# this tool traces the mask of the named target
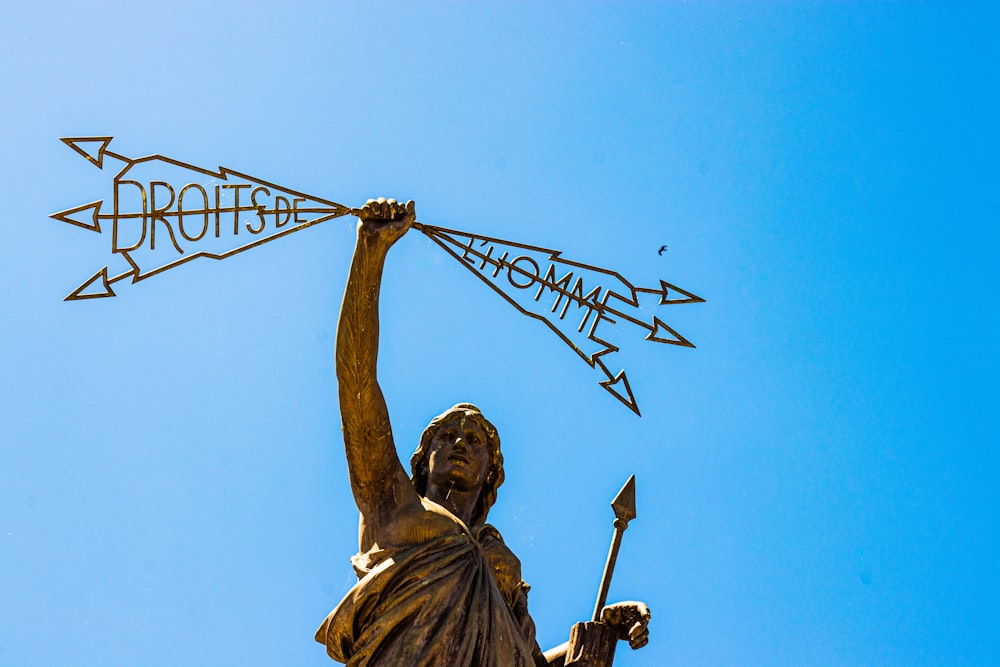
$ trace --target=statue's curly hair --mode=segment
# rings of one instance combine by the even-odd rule
[[[442,425],[453,417],[461,415],[474,420],[483,430],[487,437],[487,443],[489,448],[490,462],[480,495],[472,514],[472,525],[484,524],[490,509],[496,500],[498,488],[502,485],[505,477],[499,436],[495,427],[482,413],[478,407],[469,403],[460,403],[434,418],[423,431],[417,448],[410,460],[411,480],[417,492],[422,496],[426,494],[428,475],[428,464],[431,442]]]

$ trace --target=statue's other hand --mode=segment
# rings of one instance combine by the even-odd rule
[[[602,611],[601,621],[615,629],[618,634],[619,639],[623,640],[627,639],[632,649],[638,649],[648,644],[648,624],[651,617],[651,613],[646,603],[633,601],[625,601],[606,606]]]
[[[379,198],[378,200],[370,199],[356,212],[360,220],[358,232],[370,237],[374,237],[391,245],[408,231],[415,221],[415,206],[412,200],[404,204],[398,202],[394,199]]]

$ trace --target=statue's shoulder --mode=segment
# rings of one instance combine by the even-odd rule
[[[521,564],[519,559],[505,543],[499,531],[493,526],[489,524],[483,524],[473,528],[472,532],[479,544],[489,565],[495,581],[508,604],[513,608],[522,592],[526,592],[529,587],[521,578]]]
[[[484,523],[473,527],[471,530],[472,535],[482,544],[488,544],[492,542],[498,542],[501,544],[505,544],[502,536],[499,530],[491,524]]]
[[[384,550],[406,549],[435,540],[436,538],[468,531],[464,524],[444,508],[420,496],[420,502],[397,510],[381,522],[370,521],[367,517],[362,517],[362,530],[361,549],[363,553],[373,547]]]
[[[437,503],[421,496],[419,505],[398,514],[393,524],[390,536],[394,544],[411,545],[433,540],[439,537],[456,534],[471,534],[465,524],[447,509]]]

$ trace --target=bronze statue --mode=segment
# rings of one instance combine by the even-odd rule
[[[458,404],[430,422],[410,462],[412,475],[408,477],[396,453],[387,408],[377,380],[378,308],[382,271],[388,249],[415,224],[414,204],[372,199],[360,210],[357,240],[339,320],[336,347],[336,363],[343,430],[351,486],[360,512],[359,553],[351,559],[360,580],[320,626],[315,636],[334,660],[358,667],[527,667],[533,665],[578,665],[582,667],[610,667],[616,639],[627,639],[634,649],[647,644],[649,611],[643,603],[629,602],[604,607],[599,623],[576,624],[570,642],[544,653],[539,649],[527,603],[528,586],[520,577],[520,563],[495,528],[484,522],[505,477],[498,431],[473,404]]]

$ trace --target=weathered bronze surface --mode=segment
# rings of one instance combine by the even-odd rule
[[[460,403],[433,420],[423,433],[407,474],[396,453],[387,407],[377,380],[380,284],[386,253],[415,223],[414,205],[379,199],[360,208],[357,240],[341,311],[336,344],[336,362],[343,430],[351,487],[360,512],[359,553],[351,560],[360,580],[321,625],[315,636],[333,659],[354,666],[405,667],[516,667],[532,665],[576,665],[580,667],[610,667],[617,639],[627,639],[634,649],[647,644],[649,611],[643,603],[627,602],[602,608],[600,620],[575,625],[569,642],[544,653],[539,649],[527,602],[528,585],[520,578],[520,562],[486,518],[505,476],[498,432],[475,405]]]

